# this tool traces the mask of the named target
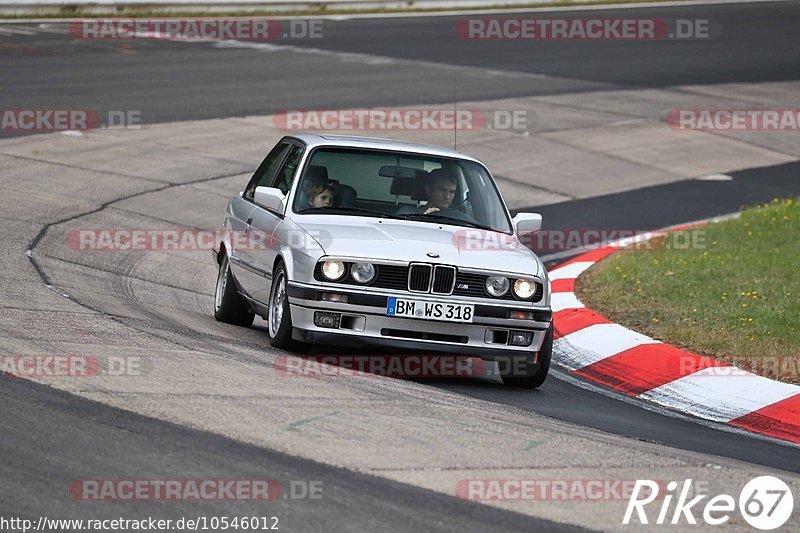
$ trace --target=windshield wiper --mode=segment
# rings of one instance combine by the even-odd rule
[[[349,212],[361,213],[384,218],[397,219],[401,219],[404,217],[380,211],[348,206],[349,207],[332,207],[308,208],[301,211],[303,213],[346,214]]]
[[[434,217],[460,223],[455,225],[465,225],[483,230],[497,232],[497,229],[483,224],[445,215],[441,215],[436,212],[433,212],[426,215],[422,214],[412,214],[404,215],[403,218],[418,220],[431,220],[427,217]]]

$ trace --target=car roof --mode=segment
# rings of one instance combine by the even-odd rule
[[[327,146],[371,149],[390,150],[461,159],[473,161],[483,164],[481,161],[457,151],[438,146],[400,141],[382,138],[329,134],[298,134],[289,136],[303,142],[310,148]]]

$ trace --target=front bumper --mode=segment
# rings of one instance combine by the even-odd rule
[[[474,356],[489,360],[511,357],[529,358],[540,350],[553,316],[549,308],[516,305],[510,301],[491,305],[471,299],[416,294],[412,295],[389,292],[359,292],[330,287],[289,282],[288,294],[295,340],[312,343],[344,345],[355,348],[376,346]],[[386,315],[387,299],[391,296],[438,302],[442,301],[475,305],[475,315],[472,323],[460,323],[396,317]],[[315,326],[314,316],[317,311],[341,314],[342,318],[337,329]],[[532,343],[526,346],[514,346],[507,343],[512,330],[532,333]],[[535,320],[514,319],[508,318],[508,308],[535,312]],[[348,294],[349,303],[321,301],[321,293]]]

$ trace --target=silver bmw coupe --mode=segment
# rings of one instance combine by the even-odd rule
[[[218,321],[250,327],[256,314],[264,317],[271,346],[299,352],[310,345],[330,344],[455,354],[497,361],[504,383],[533,389],[543,384],[550,366],[553,338],[549,280],[542,261],[519,241],[520,235],[541,229],[541,215],[521,212],[512,218],[488,170],[480,161],[449,149],[381,139],[333,135],[298,135],[284,137],[267,155],[243,191],[229,201],[214,258],[219,266],[214,313]]]

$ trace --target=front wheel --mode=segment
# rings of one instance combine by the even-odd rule
[[[504,384],[511,386],[523,388],[538,388],[543,384],[547,377],[552,357],[553,343],[553,324],[551,324],[547,331],[541,348],[538,354],[538,365],[531,362],[525,362],[522,369],[518,370],[515,365],[512,364],[508,375],[500,375]]]
[[[285,267],[281,262],[276,268],[273,274],[273,279],[269,302],[268,326],[267,330],[270,343],[275,348],[292,351],[304,351],[305,345],[292,340],[292,333],[293,329],[287,294],[287,279]]]
[[[215,298],[214,315],[216,320],[227,323],[245,327],[250,327],[254,320],[254,314],[250,309],[246,301],[238,293],[233,276],[230,270],[228,257],[224,255],[219,268],[217,281],[215,289]]]

